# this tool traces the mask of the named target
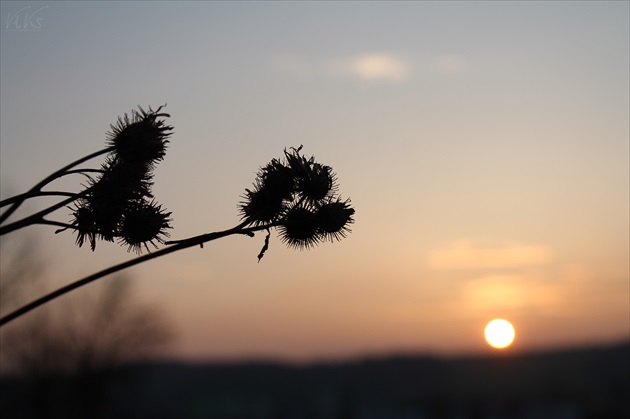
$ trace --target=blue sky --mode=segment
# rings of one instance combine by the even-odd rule
[[[493,317],[512,318],[517,330],[517,349],[579,344],[628,336],[628,264],[629,8],[624,2],[2,2],[0,170],[3,197],[27,188],[61,165],[102,147],[110,122],[139,105],[157,107],[165,103],[176,131],[165,160],[156,170],[155,197],[173,213],[174,239],[227,228],[238,223],[236,205],[258,168],[288,147],[303,144],[305,152],[337,170],[342,197],[350,197],[357,210],[354,232],[344,241],[305,252],[286,249],[277,238],[262,263],[255,263],[263,238],[231,238],[131,270],[144,298],[160,303],[178,326],[180,338],[171,353],[188,357],[271,356],[299,358],[353,355],[394,350],[425,350],[446,353],[485,351],[481,329]],[[36,228],[48,253],[59,261],[49,274],[58,283],[134,256],[105,242],[94,252],[73,247],[74,237]],[[59,187],[76,188],[76,182],[63,181]]]

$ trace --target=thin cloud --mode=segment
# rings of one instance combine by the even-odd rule
[[[561,295],[559,285],[546,281],[542,281],[534,276],[524,274],[516,275],[512,274],[508,275],[490,274],[476,279],[467,283],[463,288],[463,305],[474,312],[488,311],[492,312],[527,308],[541,310],[551,307],[555,307]]]
[[[278,73],[300,79],[323,78],[347,78],[365,82],[377,83],[381,82],[398,83],[406,81],[411,73],[411,65],[405,60],[392,54],[382,53],[368,53],[345,58],[337,58],[310,62],[302,57],[287,55],[274,57],[271,61],[271,68]]]
[[[543,265],[549,263],[552,258],[552,253],[549,247],[519,244],[507,244],[496,246],[484,246],[463,240],[454,243],[446,248],[434,250],[429,256],[429,265],[435,269],[499,269]]]
[[[405,61],[398,57],[387,54],[366,54],[353,57],[350,61],[349,66],[350,74],[359,79],[367,81],[379,81],[400,82],[404,81],[409,77],[410,67]]]

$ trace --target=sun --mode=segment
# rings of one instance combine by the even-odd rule
[[[486,325],[484,333],[486,339],[489,345],[498,349],[502,349],[511,345],[515,337],[515,330],[511,323],[503,319],[494,319]]]

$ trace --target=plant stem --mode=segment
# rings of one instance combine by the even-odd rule
[[[104,173],[104,169],[91,169],[88,168],[84,169],[80,169],[70,170],[66,171],[63,175],[59,176],[60,177],[73,174],[97,173]]]
[[[68,171],[70,169],[86,161],[114,150],[114,147],[112,146],[87,155],[73,162],[54,172],[32,187],[29,191],[24,194],[22,199],[13,203],[13,205],[0,216],[0,224],[6,220],[25,200],[40,193],[42,188],[49,183],[58,178],[65,175]]]
[[[42,219],[38,224],[44,225],[48,225],[60,227],[63,229],[61,230],[56,231],[56,233],[67,229],[77,229],[76,225],[68,224],[69,223],[60,222],[52,220]]]
[[[44,216],[66,205],[87,194],[90,190],[90,187],[81,192],[73,195],[72,196],[53,205],[39,212],[7,225],[0,228],[0,236],[30,225],[44,222]]]
[[[29,198],[45,196],[64,196],[68,197],[77,195],[73,192],[55,191],[40,191],[35,194],[28,192],[13,196],[4,200],[0,201],[0,207],[2,207],[14,203],[18,202],[22,202]]]
[[[235,234],[243,234],[250,235],[257,231],[268,229],[277,225],[273,224],[262,225],[246,228],[241,224],[227,230],[205,234],[180,241],[173,245],[160,250],[108,268],[78,280],[29,303],[11,313],[6,315],[0,319],[0,326],[5,324],[50,301],[73,290],[103,277],[149,260],[159,257],[181,250],[196,246],[212,240]]]

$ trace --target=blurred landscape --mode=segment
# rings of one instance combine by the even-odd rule
[[[141,362],[101,371],[94,375],[87,374],[3,376],[0,382],[1,411],[4,417],[19,418],[42,417],[171,418],[292,418],[410,418],[529,418],[533,419],[606,418],[628,418],[630,414],[630,343],[625,342],[614,345],[519,355],[500,353],[496,356],[487,356],[446,359],[431,356],[411,355],[367,358],[350,361],[303,364],[258,361],[225,363]],[[80,402],[87,388],[96,384],[101,390],[98,398],[93,398],[90,405]]]

